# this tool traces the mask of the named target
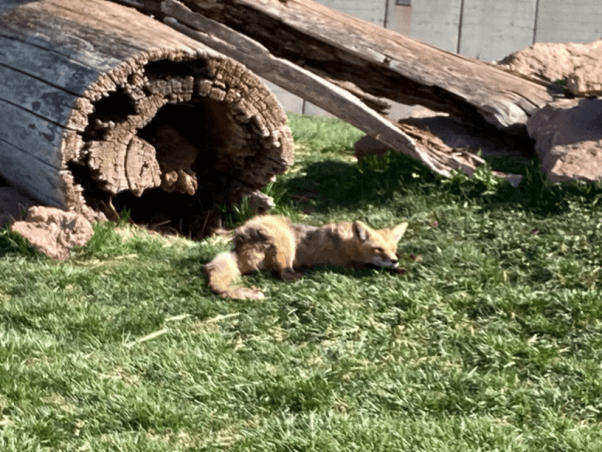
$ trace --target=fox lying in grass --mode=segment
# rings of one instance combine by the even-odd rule
[[[241,299],[261,299],[265,297],[259,289],[237,288],[230,285],[238,276],[260,270],[276,271],[283,280],[292,280],[302,277],[295,269],[326,264],[358,269],[371,265],[393,269],[397,268],[398,260],[396,255],[397,245],[408,225],[405,221],[391,229],[374,230],[360,221],[329,224],[319,227],[301,224],[294,224],[284,217],[266,215],[253,218],[234,231],[233,242],[233,251],[219,254],[210,262],[204,266],[209,278],[209,287],[220,296]]]

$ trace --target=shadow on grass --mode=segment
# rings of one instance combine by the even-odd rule
[[[522,168],[523,180],[517,188],[492,174],[491,167],[487,165],[478,169],[472,179],[456,171],[450,178],[439,177],[419,163],[401,154],[390,152],[381,157],[367,156],[356,164],[337,161],[325,161],[309,164],[304,170],[304,175],[285,181],[282,186],[286,191],[285,199],[302,209],[307,207],[319,212],[325,212],[333,208],[357,209],[363,205],[390,202],[396,195],[433,197],[443,202],[473,202],[488,210],[516,208],[542,216],[557,215],[567,212],[572,202],[578,202],[596,206],[602,197],[602,183],[588,183],[577,181],[560,185],[549,183],[541,172],[536,159]]]
[[[298,203],[301,209],[308,203],[316,211],[324,212],[334,207],[356,209],[366,203],[376,203],[389,201],[395,193],[404,193],[432,183],[439,177],[434,175],[427,169],[401,154],[390,153],[380,157],[368,156],[357,163],[351,163],[330,160],[312,163],[304,167],[304,175],[286,181],[283,186],[286,191],[285,199]]]
[[[10,254],[14,254],[16,253],[22,256],[32,259],[37,259],[44,258],[43,254],[39,252],[23,237],[19,234],[11,231],[8,225],[0,229],[0,259]]]
[[[583,181],[573,181],[568,183],[556,184],[548,182],[540,169],[538,161],[534,159],[525,169],[523,179],[518,187],[513,187],[508,183],[494,177],[488,169],[477,171],[476,177],[455,181],[451,179],[449,184],[451,193],[460,197],[477,201],[487,210],[493,210],[510,208],[517,208],[544,217],[560,215],[569,212],[572,205],[580,204],[585,206],[594,207],[602,200],[602,183],[587,183]]]

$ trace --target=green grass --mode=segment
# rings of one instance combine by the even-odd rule
[[[4,229],[0,237],[0,451],[528,451],[602,451],[602,270],[601,184],[554,186],[545,183],[534,165],[522,169],[526,180],[514,189],[482,169],[476,178],[438,178],[407,158],[392,154],[355,163],[351,144],[362,134],[339,121],[291,116],[297,148],[296,164],[269,189],[281,198],[275,211],[312,225],[359,218],[378,228],[409,220],[409,229],[399,248],[405,275],[324,267],[309,270],[303,279],[286,284],[267,273],[251,275],[242,284],[258,286],[268,295],[264,302],[223,300],[209,293],[201,266],[229,244],[217,238],[198,243],[181,238],[160,237],[131,226],[96,225],[94,239],[65,262],[55,262],[39,255],[17,236]]]

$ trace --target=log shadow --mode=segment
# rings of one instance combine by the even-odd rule
[[[356,163],[336,161],[324,161],[312,163],[304,168],[304,175],[290,179],[283,183],[288,201],[298,206],[301,210],[305,208],[324,213],[334,208],[357,209],[367,203],[385,203],[398,193],[402,195],[425,184],[431,184],[441,178],[420,163],[406,156],[391,151],[382,156],[368,156]]]
[[[602,184],[587,184],[577,181],[560,185],[548,182],[540,169],[537,159],[533,158],[528,164],[513,164],[514,170],[524,175],[522,182],[515,188],[502,179],[496,178],[486,169],[471,178],[464,176],[445,178],[434,174],[420,163],[404,155],[390,151],[382,156],[367,156],[356,164],[337,161],[325,161],[313,163],[304,168],[304,175],[290,179],[283,183],[286,193],[285,200],[300,210],[309,210],[324,214],[334,209],[357,210],[366,205],[387,205],[396,197],[403,197],[404,210],[412,211],[412,197],[418,195],[458,202],[468,201],[478,204],[483,210],[518,209],[541,216],[558,215],[568,211],[572,199],[589,200],[593,202],[602,197]],[[496,157],[488,159],[494,167]]]

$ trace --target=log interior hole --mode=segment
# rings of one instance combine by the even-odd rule
[[[201,59],[183,62],[168,60],[164,59],[147,63],[144,67],[144,72],[150,79],[155,78],[164,78],[167,76],[179,77],[192,76],[196,78],[205,79],[211,77],[211,72],[206,61]]]
[[[103,127],[99,127],[97,124],[110,122],[119,123],[124,121],[131,115],[136,114],[136,108],[135,104],[131,98],[125,91],[123,87],[117,87],[116,91],[112,92],[109,96],[104,97],[94,103],[95,111],[88,116],[88,122],[89,126],[84,130],[83,139],[85,142],[105,140],[107,129]]]
[[[94,171],[88,167],[89,157],[81,161],[68,161],[68,168],[74,177],[74,181],[82,187],[84,199],[93,209],[103,212],[108,218],[117,219],[117,214],[128,210],[131,221],[164,232],[177,233],[200,239],[219,223],[219,214],[215,205],[228,203],[227,192],[235,171],[223,158],[218,162],[218,155],[221,151],[232,147],[230,132],[236,125],[225,103],[208,98],[195,96],[189,103],[169,103],[160,108],[150,122],[137,132],[136,136],[154,147],[161,174],[161,186],[144,190],[139,196],[126,189],[112,196],[98,181]],[[124,88],[120,87],[94,104],[94,112],[89,115],[88,126],[82,135],[85,143],[111,140],[106,123],[120,124],[137,112],[135,104]],[[163,64],[157,64],[149,69],[154,74],[164,70],[181,72],[181,68]],[[192,67],[191,71],[197,75],[202,72],[202,68]]]
[[[174,187],[167,190],[163,187],[147,190],[139,197],[128,191],[121,192],[113,200],[113,205],[118,212],[127,210],[134,222],[147,225],[161,230],[172,231],[195,238],[201,238],[217,218],[215,205],[227,202],[224,196],[231,178],[227,173],[216,171],[217,153],[223,146],[227,137],[219,126],[226,121],[225,108],[215,101],[206,99],[202,102],[194,102],[186,104],[169,104],[161,108],[151,122],[138,132],[138,136],[154,146],[163,177],[181,168],[182,160],[190,169],[190,177],[196,180],[196,189],[187,193],[182,193],[183,187]]]

